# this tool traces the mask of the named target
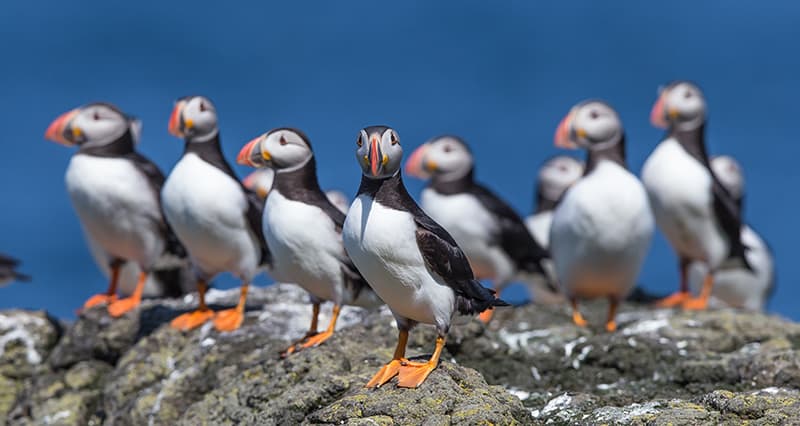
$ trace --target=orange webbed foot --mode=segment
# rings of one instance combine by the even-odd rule
[[[185,313],[173,319],[170,324],[172,328],[184,331],[187,331],[195,328],[205,323],[214,317],[214,313],[211,309],[205,308],[207,309],[199,309],[192,312]]]
[[[682,303],[682,308],[686,310],[704,310],[708,308],[708,298],[700,297],[698,298],[690,298],[686,300]]]
[[[690,294],[687,292],[679,291],[660,300],[655,303],[655,307],[668,308],[677,306],[683,304],[686,300],[690,299]]]
[[[606,331],[611,332],[613,332],[617,330],[617,325],[615,321],[613,320],[606,322]]]
[[[588,324],[586,320],[583,317],[580,312],[576,311],[574,311],[572,315],[572,318],[575,325],[579,327],[586,327]]]
[[[81,310],[86,309],[102,304],[110,304],[116,301],[118,296],[114,295],[102,294],[97,294],[92,296],[88,299],[84,303]]]
[[[409,362],[401,365],[399,373],[398,383],[398,387],[411,388],[417,388],[425,381],[432,371],[436,368],[438,363],[427,362],[423,363],[413,363]]]
[[[479,314],[478,319],[485,324],[488,324],[492,318],[494,313],[494,308],[489,308]]]
[[[221,332],[227,332],[236,330],[242,325],[244,318],[243,310],[237,308],[233,308],[217,312],[213,320],[216,329]]]
[[[406,359],[394,359],[382,367],[364,387],[373,388],[379,387],[391,380],[394,377],[398,375],[402,365],[408,362]]]
[[[141,303],[141,297],[131,296],[131,297],[120,299],[112,303],[108,306],[108,310],[109,314],[113,317],[119,317],[133,310],[138,307]]]
[[[299,345],[304,349],[315,347],[321,344],[330,338],[334,333],[330,331],[325,331],[316,334],[308,338],[303,342]]]

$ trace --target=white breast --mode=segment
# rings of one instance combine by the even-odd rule
[[[552,223],[553,211],[548,210],[526,217],[525,222],[526,226],[533,237],[543,248],[547,249],[549,246],[549,238],[550,228]]]
[[[162,193],[162,199],[166,217],[198,268],[209,277],[228,270],[248,282],[256,274],[260,257],[260,249],[255,234],[250,231],[245,216],[247,208],[247,200],[239,183],[217,168],[201,159],[192,152],[183,156],[175,167],[165,183]]]
[[[647,160],[642,170],[642,178],[651,203],[656,221],[673,247],[682,257],[708,262],[715,268],[725,259],[728,251],[728,244],[719,229],[714,215],[712,185],[712,178],[709,171],[682,148],[675,139],[667,139],[660,144]]]
[[[723,265],[714,275],[714,284],[711,301],[712,305],[740,308],[751,310],[763,310],[766,305],[770,289],[774,284],[774,262],[768,247],[753,229],[745,225],[741,236],[743,243],[747,248],[746,257],[753,269],[751,271],[737,265]],[[699,292],[708,269],[705,265],[695,261],[690,267],[689,282],[693,292]]]
[[[449,326],[455,305],[455,296],[451,288],[440,282],[428,271],[416,242],[416,226],[413,216],[407,212],[386,208],[365,195],[361,195],[355,199],[350,208],[344,225],[343,236],[346,250],[355,265],[378,295],[396,315],[419,322],[433,324],[445,331]]]
[[[490,212],[473,196],[469,194],[459,194],[447,195],[441,194],[431,189],[426,189],[422,191],[421,204],[424,211],[435,221],[447,230],[467,257],[476,276],[482,279],[491,279],[495,281],[495,285],[501,287],[511,280],[516,272],[514,264],[506,253],[498,245],[492,245],[499,232],[496,217]]]
[[[650,244],[653,228],[653,220],[645,191],[639,181],[625,169],[612,162],[602,161],[592,173],[575,184],[566,194],[554,214],[550,237],[550,249],[564,294],[580,297],[593,297],[612,296],[622,298],[633,288]]]
[[[159,228],[162,220],[160,208],[156,197],[150,187],[146,177],[129,161],[121,158],[107,158],[78,154],[73,156],[66,172],[66,184],[71,200],[88,238],[95,244],[112,256],[137,262],[145,269],[149,269],[164,249],[164,242]]]
[[[341,266],[338,258],[345,256],[341,236],[336,230],[333,221],[318,207],[285,198],[278,190],[274,190],[269,194],[264,211],[264,234],[273,257],[274,265],[271,273],[277,280],[296,283],[319,299],[332,301],[338,304],[345,302]]]

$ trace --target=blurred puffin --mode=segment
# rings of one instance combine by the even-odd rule
[[[466,143],[458,137],[449,135],[435,138],[416,149],[410,157],[406,165],[406,173],[422,179],[431,179],[430,184],[422,191],[421,204],[424,211],[451,235],[467,257],[474,273],[480,279],[492,279],[494,289],[499,293],[514,279],[522,275],[527,282],[535,276],[544,274],[542,261],[549,255],[536,241],[528,230],[520,216],[504,201],[474,180],[474,158]],[[481,314],[480,319],[487,322],[492,316],[491,310]]]
[[[548,160],[540,167],[536,187],[534,212],[525,219],[525,224],[531,234],[544,250],[549,250],[549,235],[554,211],[566,190],[582,177],[584,168],[583,162],[572,157],[564,155],[559,155]],[[555,287],[557,280],[554,267],[551,259],[546,259],[543,263],[546,273],[546,277],[535,279],[530,284],[535,303],[563,303],[563,298]]]
[[[0,253],[0,287],[14,281],[18,281],[27,282],[31,280],[30,276],[21,273],[16,270],[20,262],[16,259]]]
[[[273,185],[275,171],[270,168],[262,168],[254,171],[247,176],[243,181],[244,186],[250,190],[256,192],[261,199],[266,199]],[[345,215],[349,206],[349,201],[346,195],[340,191],[336,190],[329,190],[324,192],[328,200]]]
[[[46,139],[68,146],[79,146],[78,151],[72,158],[66,172],[66,187],[96,259],[102,259],[110,270],[110,283],[106,293],[96,295],[87,300],[83,307],[89,307],[102,303],[110,303],[108,309],[111,316],[120,316],[136,307],[140,304],[149,275],[159,263],[171,264],[180,269],[186,262],[184,249],[164,219],[159,194],[164,182],[164,176],[156,165],[134,150],[140,123],[111,104],[105,103],[93,103],[72,110],[61,115],[49,126],[45,134]],[[129,261],[135,262],[139,269],[138,280],[129,298],[116,300],[121,267]],[[172,296],[180,295],[183,291],[177,280],[162,283],[165,287],[161,293]]]
[[[586,323],[578,309],[577,298],[607,297],[609,301],[606,329],[613,332],[616,328],[615,316],[618,304],[632,290],[645,258],[651,240],[654,224],[646,193],[638,179],[626,169],[625,136],[621,121],[613,108],[603,101],[589,100],[577,104],[560,123],[555,135],[555,146],[570,149],[583,148],[589,151],[584,176],[568,190],[554,212],[550,234],[550,249],[563,294],[570,299],[573,309],[573,321],[583,327]]]
[[[758,311],[763,310],[774,290],[775,276],[773,256],[769,247],[755,230],[743,223],[741,234],[742,243],[746,246],[746,257],[753,270],[736,265],[723,266],[713,274],[715,283],[711,297],[710,302],[719,305]],[[727,156],[720,156],[711,159],[710,164],[712,170],[722,184],[729,192],[740,209],[743,203],[744,191],[744,177],[740,166],[734,158]],[[707,268],[701,262],[693,262],[690,268],[689,280],[692,291],[696,292],[701,290],[703,280],[707,273]]]
[[[379,387],[399,374],[398,387],[418,387],[437,366],[453,316],[456,312],[467,315],[475,314],[495,306],[506,306],[506,303],[496,298],[493,291],[483,287],[474,277],[467,258],[447,231],[430,218],[414,201],[403,184],[400,171],[403,152],[398,134],[387,126],[373,126],[362,129],[357,138],[356,158],[362,169],[362,178],[358,193],[348,212],[343,229],[344,245],[354,264],[393,313],[399,330],[398,342],[392,361],[386,365],[367,383],[367,387]],[[434,324],[438,333],[435,350],[428,362],[411,362],[404,357],[409,330],[417,323]]]
[[[660,306],[669,307],[681,304],[686,309],[705,309],[713,289],[714,277],[713,273],[725,263],[732,263],[751,270],[741,238],[742,221],[740,207],[711,170],[704,140],[706,117],[706,102],[700,89],[690,82],[676,81],[662,89],[651,113],[651,121],[654,126],[667,129],[667,135],[645,162],[642,172],[642,180],[647,190],[657,223],[679,257],[680,277],[680,290],[659,302]],[[709,271],[705,278],[699,298],[692,298],[689,293],[688,268],[693,260],[704,263]]]
[[[270,258],[261,230],[262,202],[257,195],[243,186],[224,157],[221,148],[215,107],[208,98],[201,96],[191,96],[178,99],[169,120],[169,133],[185,139],[184,153],[168,177],[162,192],[162,196],[166,217],[185,246],[193,263],[198,280],[199,309],[175,318],[171,324],[174,328],[186,330],[196,327],[213,317],[215,328],[220,331],[231,331],[239,328],[243,320],[248,288],[252,280],[262,267],[268,265]],[[230,272],[242,280],[239,302],[235,308],[220,311],[215,315],[205,304],[206,283],[220,272]]]
[[[313,307],[310,329],[305,336],[290,346],[283,354],[288,355],[296,351],[321,344],[333,335],[341,306],[345,304],[376,308],[381,302],[349,259],[344,249],[341,234],[345,215],[333,205],[322,191],[318,183],[315,158],[310,141],[302,131],[290,128],[277,128],[254,139],[244,146],[238,156],[237,163],[253,167],[268,167],[274,169],[274,183],[264,206],[263,223],[263,232],[273,259],[271,274],[277,280],[296,283],[310,293]],[[334,305],[330,324],[324,333],[316,331],[320,305],[322,301],[331,301]]]

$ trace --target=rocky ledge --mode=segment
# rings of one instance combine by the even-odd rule
[[[800,325],[772,316],[726,310],[692,313],[625,305],[618,318],[619,332],[575,328],[565,307],[531,305],[498,311],[489,327],[466,318],[452,330],[441,365],[419,389],[399,389],[391,382],[378,390],[364,390],[363,385],[392,354],[396,337],[393,320],[386,310],[370,312],[354,308],[344,309],[336,336],[321,346],[281,360],[278,354],[290,341],[304,333],[311,310],[302,291],[288,284],[252,290],[246,322],[239,331],[219,334],[209,324],[186,334],[169,328],[168,321],[194,304],[192,295],[182,300],[147,300],[140,309],[112,322],[102,308],[90,309],[69,325],[40,312],[15,310],[0,312],[0,423],[49,425],[376,424],[767,424],[800,423]],[[434,331],[421,326],[412,334],[408,354],[427,357],[433,347]],[[232,306],[238,294],[234,291],[212,291],[213,307]],[[601,324],[605,305],[586,305],[587,318]]]

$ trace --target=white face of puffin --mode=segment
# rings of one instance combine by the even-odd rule
[[[67,112],[58,117],[48,128],[45,134],[46,139],[68,146],[80,145],[90,147],[99,147],[113,142],[123,135],[132,125],[140,127],[139,121],[127,116],[114,106],[104,103],[93,103]]]
[[[739,199],[744,195],[744,185],[745,187],[744,177],[740,166],[736,160],[729,156],[720,156],[712,158],[710,164],[712,170],[721,183],[731,194],[734,198]]]
[[[358,135],[356,143],[358,148],[356,154],[357,159],[364,175],[373,179],[382,179],[390,177],[399,172],[403,155],[403,151],[400,142],[399,135],[392,129],[386,126],[371,126],[361,130]]]
[[[543,164],[539,171],[538,177],[540,189],[547,200],[557,201],[569,187],[583,176],[584,166],[582,162],[570,156],[561,155],[552,158]]]
[[[257,193],[261,199],[266,198],[270,190],[271,190],[274,179],[274,170],[267,168],[262,169],[257,169],[247,176],[243,181],[243,185],[248,189]]]
[[[207,98],[203,96],[190,96],[177,100],[169,120],[168,129],[170,133],[177,137],[190,139],[193,142],[203,142],[211,140],[218,133],[218,122],[216,110],[212,102]]]
[[[706,103],[702,91],[694,84],[684,81],[679,81],[670,84],[661,90],[658,99],[651,112],[651,122],[655,127],[664,128],[675,128],[681,130],[693,130],[705,122],[706,116]]]
[[[450,181],[458,179],[468,174],[473,169],[473,155],[465,143],[460,139],[454,136],[442,136],[433,139],[422,145],[413,152],[406,164],[406,172],[423,180],[433,176],[442,181]]]
[[[242,148],[237,158],[239,164],[248,165],[252,167],[268,167],[274,169],[278,172],[298,169],[307,163],[313,155],[311,147],[306,136],[298,130],[294,129],[281,128],[272,130],[254,139]]]
[[[615,110],[609,105],[602,101],[593,100],[582,102],[573,107],[559,125],[555,137],[555,145],[562,148],[573,149],[580,147],[591,150],[607,148],[619,142],[622,138],[623,130],[621,121]]]

